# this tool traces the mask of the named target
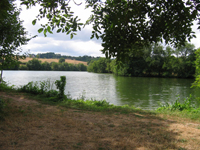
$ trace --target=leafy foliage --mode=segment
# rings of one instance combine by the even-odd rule
[[[65,59],[64,58],[60,58],[59,61],[59,63],[61,63],[65,62]]]
[[[124,0],[108,0],[104,1],[98,0],[86,0],[86,8],[92,8],[93,13],[84,25],[92,24],[93,28],[91,38],[97,37],[97,39],[101,38],[103,42],[102,44],[103,48],[102,52],[108,57],[116,57],[118,61],[124,61],[128,57],[130,53],[136,56],[143,54],[142,48],[152,43],[156,43],[164,39],[166,43],[175,44],[176,46],[183,45],[185,41],[195,37],[194,33],[191,28],[194,20],[199,20],[199,26],[200,24],[200,4],[199,0],[179,0],[175,2],[174,1],[150,0],[137,1],[131,0],[130,1]],[[71,39],[75,35],[77,30],[81,30],[83,24],[78,22],[80,21],[77,16],[74,16],[70,6],[71,0],[58,0],[21,0],[23,4],[29,8],[38,4],[41,6],[39,14],[35,20],[33,20],[32,24],[36,24],[37,20],[44,18],[48,18],[48,23],[42,26],[37,32],[43,32],[46,37],[48,31],[50,34],[56,28],[58,32],[63,32],[70,35]],[[76,1],[72,1],[78,5]]]
[[[105,48],[101,51],[107,56],[112,57],[116,57],[120,61],[125,61],[125,58],[130,56],[130,52],[136,56],[142,54],[143,47],[149,45],[149,43],[156,43],[164,39],[166,43],[175,44],[176,46],[180,45],[184,45],[185,41],[195,37],[194,33],[191,28],[193,21],[199,19],[200,6],[200,2],[197,0],[191,1],[187,0],[186,2],[182,0],[177,1],[174,4],[174,1],[150,0],[137,1],[115,0],[108,0],[103,3],[96,1],[89,1],[88,7],[93,7],[93,14],[87,22],[93,24],[93,29],[91,38],[101,38],[103,42],[102,46]]]
[[[87,71],[88,69],[88,72],[103,73],[107,73],[111,72],[110,69],[110,64],[111,60],[106,58],[101,58],[95,61],[91,61],[88,66]]]
[[[51,34],[53,33],[52,30],[57,29],[57,33],[61,32],[63,33],[70,34],[70,35],[72,39],[74,35],[76,35],[75,31],[81,30],[82,23],[79,23],[80,19],[78,19],[78,16],[74,16],[70,6],[69,7],[70,0],[69,1],[61,0],[28,0],[30,1],[25,0],[21,0],[22,3],[20,4],[28,6],[26,7],[29,8],[36,5],[37,4],[39,4],[41,7],[37,16],[36,19],[33,20],[32,23],[34,25],[40,20],[43,18],[47,18],[48,19],[48,23],[41,25],[41,28],[39,29],[38,30],[39,33],[43,32],[45,36],[47,36],[47,32]]]
[[[33,60],[28,61],[26,65],[29,70],[42,70],[42,66],[41,61],[35,58],[31,59]]]
[[[59,91],[58,96],[59,99],[63,100],[65,97],[64,91],[65,91],[66,80],[66,76],[60,76],[60,80],[56,80],[55,83],[56,86]]]
[[[24,92],[30,93],[36,95],[42,95],[51,99],[51,100],[57,102],[55,101],[65,100],[63,99],[67,97],[64,94],[65,87],[66,83],[66,77],[64,76],[60,76],[61,80],[56,80],[55,83],[56,86],[59,91],[54,90],[53,87],[54,89],[54,84],[51,83],[50,80],[37,82],[30,82],[26,85],[22,86],[19,88],[18,89],[19,91]]]
[[[172,104],[167,103],[158,108],[157,111],[165,110],[176,111],[176,110],[181,111],[187,111],[197,113],[198,111],[198,113],[200,112],[200,108],[196,108],[192,103],[191,101],[193,97],[192,96],[191,94],[189,98],[187,97],[188,98],[184,99],[184,101],[185,102],[181,103],[179,98]]]
[[[195,68],[194,64],[195,58],[194,52],[195,52],[194,46],[193,44],[185,43],[185,46],[181,46],[175,49],[173,49],[169,46],[164,49],[164,47],[160,44],[152,44],[151,46],[145,47],[143,49],[144,55],[142,56],[129,55],[129,59],[127,60],[120,66],[117,64],[116,59],[109,61],[105,58],[102,58],[97,61],[92,61],[88,66],[88,71],[94,72],[103,73],[111,72],[117,75],[128,76],[148,76],[169,77],[176,77],[189,78],[193,78],[193,77],[195,73]],[[176,57],[174,56],[177,55]]]
[[[196,50],[198,51],[195,52],[196,59],[195,63],[196,67],[195,82],[193,83],[193,87],[197,87],[200,88],[200,48]]]
[[[20,10],[17,9],[12,3],[8,3],[7,10],[4,10],[3,13],[3,17],[0,18],[0,65],[1,75],[0,82],[1,84],[3,71],[6,68],[12,67],[16,65],[18,60],[25,57],[25,55],[19,55],[21,51],[20,46],[25,44],[32,38],[28,38],[26,37],[27,33],[24,28],[23,29],[22,22],[19,18]]]

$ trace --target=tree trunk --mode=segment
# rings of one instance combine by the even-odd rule
[[[2,83],[3,79],[2,80],[3,76],[3,70],[1,70],[0,79],[0,85]]]

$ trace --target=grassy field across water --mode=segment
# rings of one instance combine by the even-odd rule
[[[87,62],[75,60],[69,59],[65,59],[65,62],[73,64],[77,64],[81,63],[87,66]],[[46,61],[46,62],[50,63],[53,62],[57,62],[58,64],[59,60],[60,59],[52,59],[38,58],[38,61],[39,59],[42,63]],[[29,62],[28,61],[33,59],[34,58],[27,57],[26,59],[22,59],[18,60],[23,63]]]

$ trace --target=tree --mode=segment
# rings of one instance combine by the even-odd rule
[[[42,66],[42,70],[51,70],[51,68],[50,63],[49,63],[45,61],[45,62],[41,64]]]
[[[25,44],[32,38],[28,38],[26,37],[27,33],[24,28],[23,29],[22,22],[19,18],[20,10],[17,9],[13,3],[10,3],[13,1],[6,1],[4,0],[2,1],[6,3],[6,9],[1,10],[0,20],[0,68],[1,72],[0,83],[1,85],[2,79],[3,71],[5,68],[9,68],[15,65],[20,58],[24,58],[26,56],[24,55],[20,55],[21,51],[20,46]],[[0,8],[2,8],[4,4],[1,0],[0,4]]]
[[[65,58],[60,58],[59,61],[59,63],[61,63],[65,62]]]
[[[94,60],[90,62],[87,69],[89,72],[102,73],[109,73],[111,71],[110,68],[110,64],[111,60],[106,58],[99,58],[98,60]]]
[[[194,33],[192,30],[193,21],[198,20],[200,25],[200,0],[177,0],[176,2],[172,1],[154,0],[144,0],[140,1],[130,0],[108,0],[104,1],[98,0],[86,0],[86,8],[92,8],[93,13],[86,23],[87,24],[93,24],[93,29],[91,38],[101,38],[103,42],[102,44],[103,48],[102,52],[108,57],[115,57],[119,60],[125,61],[124,60],[129,57],[129,53],[133,53],[136,55],[142,54],[143,47],[152,43],[156,43],[164,39],[166,43],[174,44],[175,46],[184,45],[185,41],[195,37]],[[21,0],[23,4],[29,8],[38,4],[42,7],[37,18],[31,23],[36,24],[36,21],[42,18],[47,18],[49,22],[41,27],[38,32],[43,32],[45,36],[47,32],[51,33],[55,29],[59,32],[63,32],[67,34],[71,34],[71,38],[75,35],[77,30],[81,30],[82,25],[79,21],[78,17],[73,15],[71,11],[70,3],[76,3],[76,1],[64,0]]]
[[[42,65],[41,61],[35,58],[33,58],[33,59],[28,61],[27,64],[28,71],[29,70],[42,70]]]

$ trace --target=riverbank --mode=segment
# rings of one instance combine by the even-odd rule
[[[4,121],[0,121],[0,149],[49,149],[85,149],[89,150],[116,149],[137,149],[141,150],[146,149],[152,150],[165,149],[188,149],[195,150],[199,149],[200,139],[200,125],[199,121],[193,121],[189,119],[186,119],[165,114],[160,114],[139,110],[140,109],[131,112],[119,111],[103,111],[99,112],[80,109],[74,109],[52,104],[54,105],[46,104],[36,97],[19,92],[8,91],[2,92],[1,90],[0,97],[9,103],[8,104],[6,109],[6,116]]]

